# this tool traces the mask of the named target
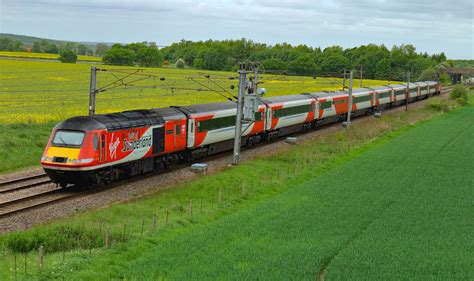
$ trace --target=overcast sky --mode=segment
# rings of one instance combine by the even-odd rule
[[[352,47],[370,43],[384,44],[390,48],[394,44],[411,43],[419,50],[430,54],[444,51],[449,58],[474,59],[474,0],[443,1],[435,0],[426,1],[408,0],[273,0],[210,0],[206,1],[174,0],[0,0],[0,32],[75,41],[135,42],[140,41],[155,41],[159,45],[167,45],[180,40],[233,39],[246,38],[259,42],[271,44],[282,42],[325,47],[333,45]]]

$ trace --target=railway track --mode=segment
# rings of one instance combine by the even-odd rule
[[[0,204],[0,218],[6,216],[26,210],[32,209],[41,206],[64,200],[82,195],[85,192],[77,192],[67,191],[59,189],[49,191],[45,192],[27,196],[14,199]]]
[[[0,182],[0,194],[3,194],[30,188],[39,186],[51,183],[51,181],[47,176],[46,174],[39,174],[37,175],[29,176],[6,181]]]
[[[50,188],[46,189],[42,188],[52,183],[45,173],[36,175],[18,178],[1,182],[0,183],[0,195],[2,199],[0,202],[0,217],[15,213],[22,211],[68,198],[77,194],[78,193],[65,192],[56,188],[52,189]],[[18,197],[13,196],[13,199],[4,200],[7,198],[22,192],[31,189],[30,194],[25,195]],[[32,189],[34,188],[38,188],[38,190]]]

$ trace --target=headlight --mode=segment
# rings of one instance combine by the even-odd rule
[[[77,160],[79,162],[77,163],[84,164],[90,163],[94,161],[94,158],[86,158],[85,159]]]
[[[53,160],[53,158],[51,157],[46,156],[42,156],[41,161],[46,162],[52,162]]]
[[[94,159],[92,158],[86,158],[84,159],[70,159],[69,158],[68,163],[77,164],[85,164],[93,162]]]

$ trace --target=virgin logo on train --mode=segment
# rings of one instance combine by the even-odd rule
[[[120,143],[120,141],[118,137],[117,137],[115,141],[115,142],[109,144],[110,157],[111,159],[115,159],[116,157],[116,151]],[[111,138],[112,140],[114,139],[114,135],[113,133]]]
[[[152,146],[152,139],[151,135],[147,136],[144,136],[137,140],[124,140],[124,146],[122,150],[122,152],[126,152],[143,148],[147,148]]]

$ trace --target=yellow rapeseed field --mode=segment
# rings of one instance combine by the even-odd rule
[[[28,52],[18,52],[0,51],[0,57],[18,58],[22,58],[43,59],[49,59],[54,60],[58,59],[59,55],[57,54],[42,53]],[[90,56],[78,55],[78,61],[100,62],[102,58],[98,57]]]
[[[88,114],[88,106],[90,71],[91,64],[64,64],[56,62],[0,59],[0,124],[19,123],[42,123],[62,120],[69,117]],[[206,88],[210,88],[225,92],[226,95],[237,95],[237,87],[238,81],[236,73],[167,68],[146,68],[143,73],[151,74],[155,77],[116,88],[112,90],[99,93],[97,99],[97,113],[107,113],[127,110],[160,107],[167,107],[171,105],[186,105],[211,102],[226,101],[224,97]],[[331,78],[292,77],[269,75],[261,75],[262,86],[267,89],[267,96],[285,95],[326,90],[340,90],[342,85],[341,79]],[[126,74],[120,73],[113,73],[98,71],[97,86],[101,87],[111,83]],[[100,65],[98,67],[127,72],[138,68],[107,66]],[[364,80],[364,86],[370,86],[387,84],[387,81]],[[205,75],[209,75],[210,79],[206,79]]]

